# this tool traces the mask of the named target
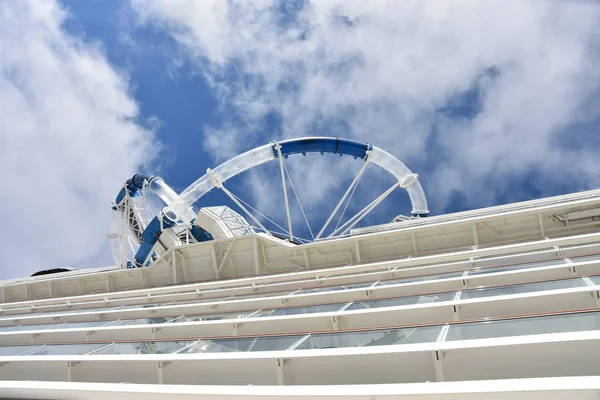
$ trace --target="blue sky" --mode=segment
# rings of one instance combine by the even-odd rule
[[[182,190],[197,177],[199,172],[206,170],[211,164],[210,160],[202,151],[203,146],[202,127],[218,123],[217,109],[218,105],[211,90],[199,74],[195,73],[185,61],[182,65],[174,65],[168,54],[174,50],[175,43],[168,36],[149,27],[141,26],[135,29],[129,29],[128,24],[134,16],[125,2],[114,0],[92,0],[88,1],[75,0],[62,2],[71,15],[65,24],[65,30],[76,36],[83,37],[85,41],[99,42],[110,63],[116,68],[123,70],[129,77],[133,94],[139,105],[139,123],[148,124],[158,123],[157,133],[159,141],[163,146],[154,164],[147,167],[153,172],[158,172],[175,188]],[[128,40],[122,37],[129,34]]]
[[[517,1],[416,2],[292,1],[83,0],[25,1],[0,4],[0,172],[5,188],[0,196],[2,211],[0,278],[24,276],[41,269],[70,264],[82,268],[104,266],[111,262],[106,243],[109,204],[124,180],[139,171],[160,175],[179,192],[210,168],[237,154],[276,139],[316,135],[345,137],[372,143],[392,153],[419,174],[433,215],[578,191],[598,187],[596,156],[599,147],[600,97],[600,4],[593,2]],[[361,164],[352,159],[326,156],[290,158],[288,166],[314,230],[319,227]],[[235,193],[283,223],[280,182],[276,165],[267,165],[227,183]],[[388,175],[370,168],[348,212],[359,209],[393,183]],[[385,223],[396,215],[411,212],[406,193],[397,190],[364,223]],[[200,205],[231,204],[219,191],[212,191]],[[294,206],[296,231],[306,234],[298,209]]]

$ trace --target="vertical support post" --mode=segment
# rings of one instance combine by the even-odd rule
[[[443,365],[443,361],[444,355],[442,351],[435,351],[432,353],[433,357],[434,366],[436,378],[437,383],[438,382],[443,382],[444,380]]]
[[[415,236],[414,231],[412,231],[410,232],[413,249],[413,251],[414,255],[418,255],[418,249],[416,241],[416,237]]]
[[[73,364],[71,361],[67,361],[66,376],[66,381],[68,382],[72,382],[72,372]]]
[[[235,238],[232,238],[230,243],[222,259],[217,271],[220,272],[223,267],[226,260],[232,247],[235,240]]]
[[[215,280],[218,280],[219,278],[219,273],[218,269],[217,262],[215,247],[213,242],[211,242],[211,250],[212,266]]]
[[[139,270],[138,268],[140,275],[141,287],[144,288],[146,287],[146,281],[144,273],[145,269],[146,268],[140,268]]]
[[[456,305],[456,302],[459,301],[462,294],[462,291],[457,291],[452,301],[453,301],[453,306],[452,304],[453,310],[453,320],[455,321],[459,321],[460,317],[459,312],[459,306]],[[448,324],[444,328],[446,329],[446,333],[449,328]],[[445,335],[444,338],[445,340]]]
[[[306,268],[307,269],[311,268],[310,267],[309,259],[307,249],[304,245],[303,250],[304,259]]]
[[[284,359],[277,358],[276,360],[277,364],[276,366],[277,384],[279,385],[283,385],[285,384],[284,379],[283,367],[284,367],[286,360]]]
[[[176,253],[174,249],[171,254],[171,262],[172,274],[173,284],[176,284],[177,282],[177,270]]]
[[[474,244],[477,248],[479,245],[479,240],[476,223],[474,221],[472,224],[472,229]]]
[[[163,367],[164,369],[167,365],[168,361],[167,362],[161,361],[157,361],[156,365],[157,367],[157,383],[159,384],[163,384],[164,382]]]
[[[275,148],[278,154],[282,185],[284,197],[288,227],[289,239],[291,243],[293,240],[293,236],[291,218],[288,198],[286,182],[285,176],[283,156],[281,151],[281,147],[279,143],[275,142]]]
[[[180,254],[181,258],[181,262],[183,275],[184,279],[184,283],[186,283],[188,282],[187,277],[186,267],[185,258],[185,254],[182,253]]]
[[[259,275],[260,273],[259,255],[258,250],[258,239],[255,237],[253,240],[253,252],[255,271],[255,275]]]
[[[359,240],[357,238],[354,243],[355,247],[356,259],[357,263],[360,263],[361,261],[360,248],[359,244]]]
[[[543,238],[546,236],[545,233],[544,227],[543,220],[541,213],[537,213],[539,224],[540,229],[541,233],[541,237]]]

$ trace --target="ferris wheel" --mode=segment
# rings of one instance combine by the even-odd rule
[[[333,137],[305,137],[266,144],[239,155],[206,172],[179,195],[165,183],[162,178],[138,174],[127,180],[112,205],[111,231],[109,237],[116,263],[124,267],[137,267],[150,265],[157,256],[172,247],[183,244],[257,233],[272,234],[298,244],[341,237],[347,234],[397,188],[407,190],[412,207],[410,218],[420,218],[428,215],[427,201],[417,174],[412,173],[401,161],[385,151],[371,144]],[[309,153],[348,155],[358,160],[362,165],[322,226],[317,233],[313,233],[287,168],[286,161],[290,156],[305,155]],[[268,162],[278,163],[286,222],[279,224],[232,192],[226,184],[231,178]],[[375,165],[390,173],[394,179],[393,184],[367,205],[344,222],[340,223],[359,182],[369,164]],[[196,213],[192,207],[213,189],[221,190],[239,209],[240,213],[228,207],[203,207]],[[296,197],[301,212],[310,232],[311,239],[299,238],[294,235],[290,203],[292,194]],[[271,221],[280,231],[266,228],[264,221]],[[336,215],[341,214],[338,224],[327,231]]]

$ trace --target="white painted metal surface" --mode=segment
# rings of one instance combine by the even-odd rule
[[[600,191],[590,192],[420,220],[411,220],[354,232],[351,236],[299,245],[259,233],[175,247],[148,268],[125,270],[107,269],[16,280],[0,284],[0,392],[16,398],[38,398],[47,393],[55,397],[91,399],[111,393],[116,397],[195,397],[327,398],[337,396],[352,398],[565,398],[598,398],[600,342],[600,236],[597,212],[600,207]]]
[[[325,399],[371,400],[376,399],[394,400],[399,399],[428,400],[457,400],[486,398],[518,400],[531,399],[560,400],[567,398],[574,400],[596,400],[600,394],[600,376],[583,377],[539,378],[508,380],[376,385],[342,385],[273,387],[269,386],[170,385],[124,384],[87,384],[59,382],[25,382],[21,381],[9,382],[0,382],[0,390],[11,398],[34,399],[58,398],[68,400],[104,400],[108,396],[115,400],[151,400],[163,398],[189,400],[220,398],[225,399],[253,399],[257,398],[274,400]]]

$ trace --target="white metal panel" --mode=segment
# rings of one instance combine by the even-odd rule
[[[512,210],[494,214],[487,210],[479,210],[454,216],[432,217],[415,223],[411,222],[392,231],[372,233],[358,236],[318,242],[302,246],[310,252],[311,268],[321,268],[334,265],[338,266],[355,262],[353,255],[355,249],[354,240],[360,240],[364,260],[374,261],[400,257],[414,254],[413,248],[409,254],[394,248],[394,238],[406,236],[406,230],[419,232],[413,236],[417,239],[416,247],[432,252],[459,248],[472,245],[471,230],[472,222],[484,224],[499,237],[488,243],[496,245],[518,241],[533,240],[540,236],[535,229],[528,226],[538,224],[538,214],[543,211],[545,216],[553,212],[569,212],[585,210],[600,202],[595,193],[573,195],[565,201],[559,198],[549,199],[539,202],[503,207]],[[253,239],[258,237],[265,251],[264,264],[265,272],[277,272],[292,271],[305,267],[304,255],[298,253],[298,247],[266,235],[251,235],[239,240],[239,249],[229,255],[230,267],[224,270],[226,277],[238,278],[254,271]],[[118,271],[103,271],[103,275],[113,275],[119,278],[112,285],[103,285],[91,274],[59,276],[46,279],[13,282],[5,286],[4,295],[6,301],[47,298],[52,295],[47,291],[38,290],[40,282],[56,281],[55,292],[63,295],[74,288],[69,280],[76,277],[82,281],[78,288],[82,294],[140,287],[137,281],[128,280],[128,275]],[[239,239],[235,238],[183,246],[177,249],[187,253],[190,260],[198,258],[197,267],[192,270],[190,279],[211,279],[208,274],[211,270],[211,249],[217,244]],[[145,281],[141,282],[144,287],[163,286],[170,282],[172,264],[169,258],[175,252],[171,250],[165,254],[163,259],[144,271]],[[545,231],[548,236],[597,231],[600,221],[586,226],[547,226]],[[380,247],[371,255],[378,258],[369,258],[369,244]],[[17,288],[24,285],[33,285],[30,291]],[[427,243],[419,244],[419,237],[427,237]],[[380,246],[389,243],[386,250]],[[210,264],[202,268],[202,263]],[[202,270],[206,272],[194,275]]]
[[[34,331],[0,332],[0,341],[1,345],[88,342],[137,341],[142,340],[223,337],[307,333],[393,327],[405,327],[434,324],[457,323],[462,321],[525,316],[553,313],[597,309],[597,289],[593,286],[513,295],[506,295],[486,298],[368,309],[282,316],[180,323],[174,322],[165,324],[98,327],[77,329],[55,329]]]
[[[211,384],[224,381],[228,384],[248,384],[249,380],[262,384],[350,384],[373,381],[381,383],[421,382],[432,376],[430,371],[435,370],[435,380],[470,380],[509,377],[522,378],[583,375],[588,376],[600,375],[600,331],[565,333],[439,343],[352,348],[241,353],[97,356],[32,356],[0,357],[2,379],[16,380],[31,379],[31,370],[40,376],[47,374],[58,377],[66,371],[67,360],[76,363],[77,372],[69,378],[95,382],[128,382],[145,383],[151,381],[169,384],[175,381],[190,384]],[[180,373],[158,372],[158,361]],[[435,369],[435,364],[441,360],[441,369]],[[287,360],[284,364],[277,360]]]
[[[53,315],[34,315],[0,319],[0,326],[22,325],[60,322],[69,321],[73,322],[102,320],[107,321],[130,318],[147,317],[161,317],[188,314],[217,313],[237,311],[254,311],[260,309],[267,309],[353,301],[448,292],[484,287],[492,287],[505,284],[542,281],[551,279],[568,278],[587,273],[599,273],[600,264],[596,261],[585,261],[576,265],[578,273],[574,274],[571,270],[572,265],[534,268],[530,271],[526,270],[508,271],[504,273],[495,273],[464,278],[460,277],[421,282],[416,282],[360,289],[351,289],[292,296],[280,296],[188,304],[147,308],[138,308],[123,310],[107,308],[101,312],[88,312]]]
[[[600,393],[600,377],[586,376],[502,380],[404,384],[368,385],[275,386],[167,385],[88,383],[17,381],[8,381],[0,382],[0,391],[10,398],[40,399],[57,398],[68,400],[105,400],[109,395],[112,400],[152,400],[163,399],[200,400],[217,398],[242,400],[247,399],[292,400],[305,399],[326,399],[371,400],[375,398],[385,400],[472,400],[482,398],[500,400],[508,399],[513,400],[538,399],[553,400],[562,400],[566,398],[574,400],[596,400]]]
[[[487,249],[470,250],[431,256],[425,256],[397,261],[342,267],[318,271],[309,271],[224,281],[218,281],[191,285],[164,287],[134,291],[118,292],[109,294],[89,295],[59,299],[50,299],[0,305],[0,307],[5,313],[10,312],[10,308],[24,305],[28,307],[32,305],[38,306],[55,303],[59,301],[96,300],[102,300],[106,298],[120,298],[138,295],[145,296],[149,294],[170,293],[190,289],[188,290],[206,289],[218,287],[229,287],[238,286],[244,283],[252,283],[256,284],[269,282],[289,280],[295,278],[313,277],[324,274],[339,275],[360,271],[372,271],[388,267],[409,267],[447,261],[455,261],[476,256],[488,256],[501,254],[505,252],[527,251],[556,245],[583,244],[600,240],[600,233],[595,233],[564,238],[526,243],[520,243]],[[19,289],[19,286],[15,287],[7,286],[4,290]],[[103,279],[110,278],[110,271]]]

